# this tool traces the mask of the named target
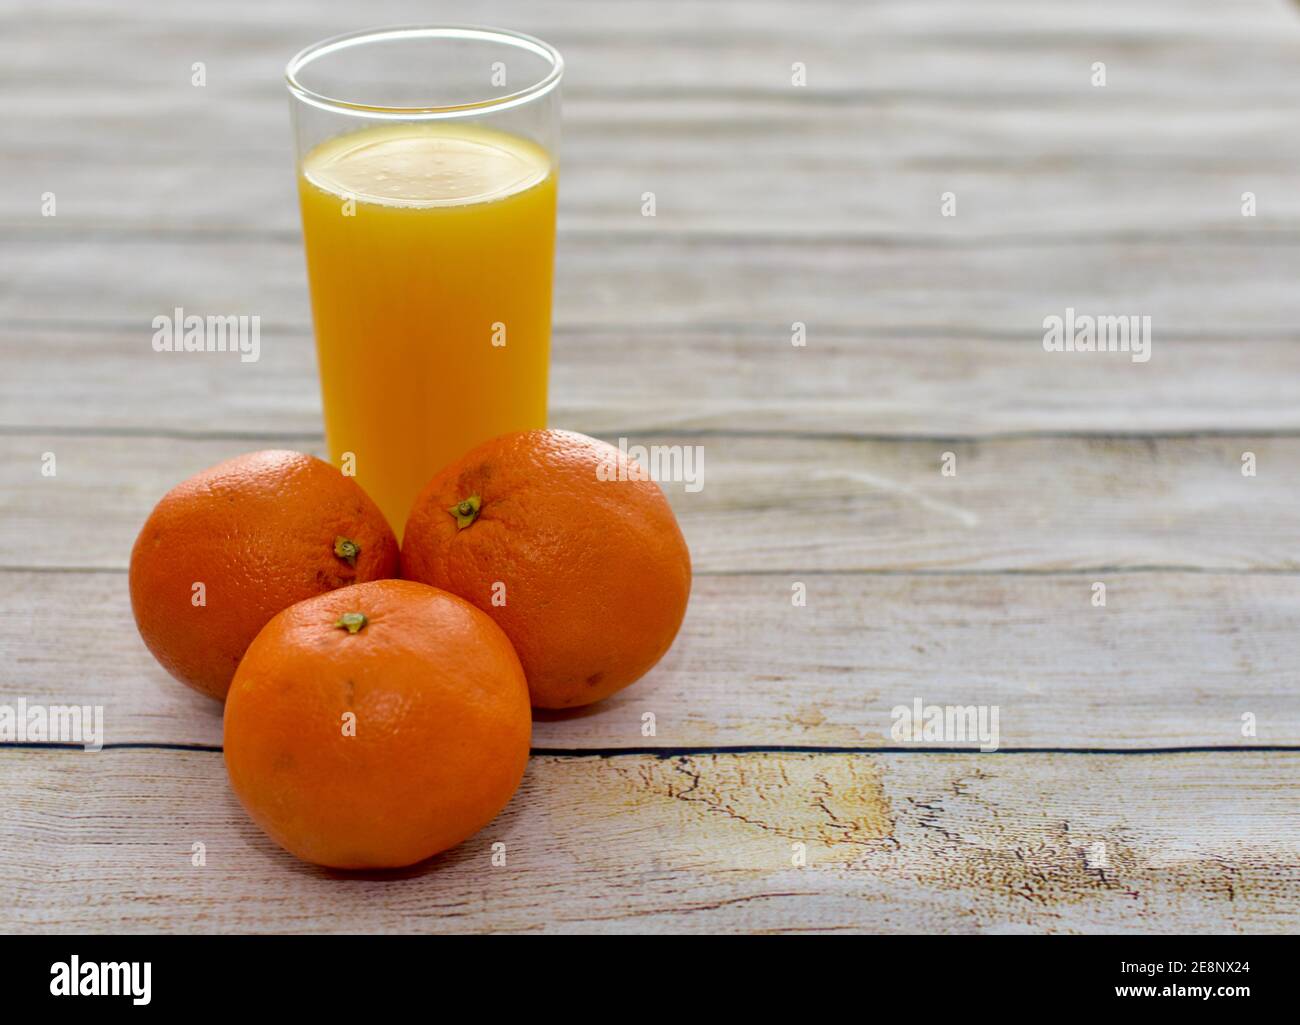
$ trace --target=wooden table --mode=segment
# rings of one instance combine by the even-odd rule
[[[778,2],[755,0],[422,4],[370,0],[365,22],[488,21],[540,34],[569,59],[554,342],[553,423],[615,440],[704,446],[707,483],[698,494],[668,484],[698,571],[685,627],[667,660],[635,688],[579,715],[539,719],[525,785],[496,823],[456,850],[408,872],[366,878],[325,873],[282,854],[245,818],[226,787],[219,707],[170,681],[136,637],[124,575],[132,539],[153,503],[178,480],[234,453],[269,446],[323,450],[281,67],[301,44],[358,26],[354,5],[303,0],[115,4],[7,1],[0,9],[0,348],[1,701],[104,706],[107,749],[0,746],[0,930],[1295,931],[1300,925],[1300,94],[1298,10],[1280,0]],[[152,318],[175,309],[262,317],[262,361],[152,352]],[[1065,312],[1152,316],[1153,358],[1044,352],[1043,319]],[[923,702],[1000,708],[1000,750],[892,739],[891,708]],[[655,192],[657,217],[642,217],[642,193]]]

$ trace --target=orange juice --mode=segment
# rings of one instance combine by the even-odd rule
[[[545,426],[556,201],[556,171],[546,150],[521,138],[481,126],[422,123],[374,127],[325,141],[304,157],[299,173],[299,189],[328,447],[335,465],[350,470],[379,505],[400,537],[413,499],[436,471],[478,443],[508,431]]]

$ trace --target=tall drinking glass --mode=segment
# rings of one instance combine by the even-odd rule
[[[474,445],[507,431],[546,426],[562,57],[545,42],[512,32],[466,27],[402,27],[332,38],[301,51],[288,65],[300,202],[328,448],[335,465],[355,475],[401,535],[413,499],[432,475]]]

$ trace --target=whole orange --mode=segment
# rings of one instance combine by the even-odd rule
[[[411,581],[385,580],[345,588],[296,604],[274,617],[251,644],[230,688],[224,718],[225,759],[233,789],[249,814],[277,843],[304,860],[337,868],[388,868],[413,864],[461,842],[490,822],[508,802],[521,781],[529,751],[531,719],[525,675],[507,638],[487,616],[456,596]]]
[[[345,585],[397,576],[399,543],[380,511],[355,481],[319,459],[298,452],[269,450],[241,455],[191,477],[166,494],[145,521],[131,554],[129,584],[133,611],[142,639],[161,664],[177,679],[214,698],[223,699],[245,649],[271,617],[293,603]]]
[[[479,446],[437,474],[417,499],[406,526],[402,552],[403,576],[457,593],[491,616],[511,640],[526,671],[533,705],[548,708],[579,706],[603,699],[639,679],[667,652],[683,620],[691,585],[690,553],[662,489],[615,447],[581,434],[555,430],[533,430],[501,436]]]

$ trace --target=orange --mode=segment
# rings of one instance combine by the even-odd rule
[[[178,680],[214,698],[223,699],[245,649],[271,617],[295,602],[347,585],[398,575],[398,543],[380,511],[355,481],[320,460],[298,452],[268,450],[241,455],[191,477],[164,496],[146,521],[132,550],[129,581],[133,612],[143,640],[160,663]]]
[[[459,843],[489,823],[508,802],[522,778],[529,751],[531,722],[526,681],[510,642],[488,617],[460,598],[417,583],[387,579],[345,588],[296,604],[274,617],[251,644],[230,688],[224,718],[225,759],[234,792],[254,820],[281,846],[307,861],[338,868],[389,868],[412,864]]]
[[[535,430],[504,435],[479,446],[437,474],[420,494],[407,522],[402,553],[403,576],[457,593],[491,616],[512,641],[526,672],[533,705],[546,708],[573,707],[603,699],[639,679],[667,652],[683,620],[691,583],[689,551],[664,493],[615,447],[581,434],[555,430]]]

